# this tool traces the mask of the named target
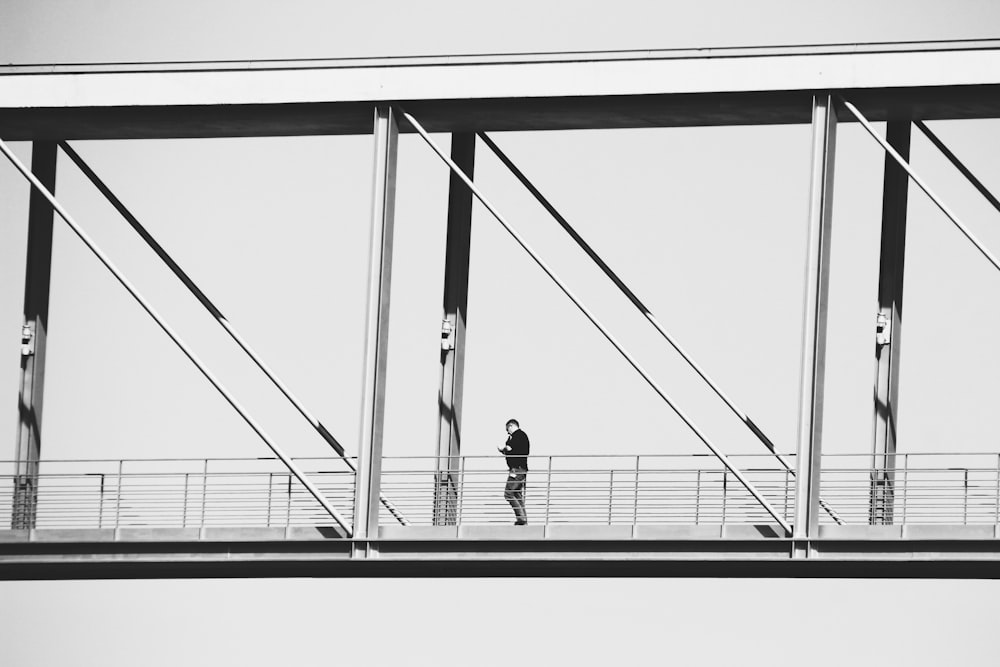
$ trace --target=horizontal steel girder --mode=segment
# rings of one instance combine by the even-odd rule
[[[488,539],[388,538],[357,540],[300,536],[290,539],[258,538],[240,539],[237,531],[208,534],[201,540],[152,541],[149,533],[102,540],[95,533],[86,541],[66,541],[66,531],[38,531],[17,541],[9,532],[0,543],[0,580],[211,577],[372,577],[565,576],[762,577],[937,578],[1000,579],[1000,540],[992,537],[993,525],[971,532],[949,534],[947,527],[908,535],[897,527],[886,527],[889,532],[805,540],[761,536],[752,526],[743,526],[730,537],[713,539],[701,537],[662,539],[517,538],[513,533]],[[794,558],[794,553],[807,553],[808,558]],[[368,552],[376,557],[357,557]]]
[[[847,93],[873,121],[897,115],[927,119],[1000,117],[1000,40],[983,41],[729,49],[391,59],[0,67],[0,138],[16,140],[351,134],[369,133],[372,104],[400,101],[432,131],[521,130],[797,123],[810,122],[812,91],[829,90]]]

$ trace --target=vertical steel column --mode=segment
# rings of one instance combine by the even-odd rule
[[[825,368],[826,339],[831,238],[836,117],[831,95],[814,95],[812,120],[813,128],[812,156],[802,350],[795,505],[794,538],[802,539],[818,537],[818,520]]]
[[[881,248],[875,347],[875,376],[870,519],[871,524],[893,524],[895,464],[901,329],[903,305],[903,283],[909,175],[893,157],[886,153],[885,160],[882,217]],[[904,160],[909,160],[911,137],[911,124],[909,120],[890,120],[887,124],[887,140]]]
[[[29,220],[24,300],[19,405],[19,419],[15,455],[16,466],[11,527],[15,529],[31,529],[36,523],[37,485],[41,445],[41,430],[50,285],[54,211],[52,206],[37,189],[31,188],[29,204]],[[57,155],[57,145],[53,142],[33,142],[31,171],[51,191],[55,190]]]
[[[454,525],[457,503],[456,470],[461,452],[461,419],[464,376],[465,338],[466,331],[473,195],[471,191],[454,172],[450,172],[445,278],[443,305],[441,355],[441,381],[439,397],[439,432],[437,470],[433,519],[435,525]],[[469,177],[473,178],[475,151],[475,133],[457,133],[452,135],[451,158]]]
[[[388,106],[377,106],[374,115],[374,137],[375,151],[370,254],[360,444],[356,480],[354,523],[354,537],[362,539],[378,537],[379,496],[381,483],[383,434],[389,324],[389,310],[398,128],[392,108]]]

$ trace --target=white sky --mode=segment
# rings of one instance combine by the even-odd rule
[[[379,663],[433,664],[448,656],[492,665],[562,654],[577,663],[745,660],[839,665],[849,658],[930,666],[948,658],[992,665],[988,626],[998,607],[994,582],[618,580],[441,581],[285,580],[284,581],[0,583],[0,635],[12,664],[135,664],[207,663],[211,654],[244,664],[327,664],[334,655]],[[494,137],[695,357],[786,452],[795,450],[809,127],[785,127],[502,134]],[[895,2],[511,3],[501,8],[447,2],[422,3],[9,1],[0,6],[0,63],[276,58],[615,49],[1000,37],[1000,6],[990,2]],[[370,137],[76,143],[79,151],[271,364],[352,450],[356,440],[371,160]],[[701,452],[700,445],[481,209],[474,220],[465,424],[466,453],[490,454],[508,416],[517,415],[539,454]],[[57,221],[44,430],[46,458],[265,455],[266,451],[61,222]],[[1000,452],[991,418],[1000,392],[1000,318],[992,307],[1000,277],[914,187],[908,233],[900,450]],[[430,455],[434,450],[447,171],[416,136],[401,138],[386,451],[390,455]],[[869,450],[882,155],[858,126],[843,124],[838,139],[826,451],[864,453]],[[270,390],[67,161],[61,159],[57,195],[294,455],[322,455],[325,447]],[[488,195],[729,453],[756,452],[759,447],[639,319],[480,145],[476,176]],[[0,432],[14,436],[27,188],[10,166],[0,166],[0,331],[11,331],[0,349]],[[915,132],[913,161],[990,248],[1000,249],[997,214]],[[995,121],[937,123],[932,127],[994,191],[1000,190]],[[525,626],[525,645],[504,653],[504,621]],[[509,615],[513,596],[522,616]]]

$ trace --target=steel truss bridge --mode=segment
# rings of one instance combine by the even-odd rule
[[[20,419],[14,459],[0,470],[0,511],[11,516],[10,530],[0,530],[0,578],[224,576],[508,576],[512,575],[996,577],[1000,573],[1000,455],[945,453],[935,456],[898,453],[895,437],[907,200],[911,180],[996,269],[998,261],[908,162],[912,128],[926,135],[999,212],[1000,203],[924,121],[1000,117],[1000,40],[729,49],[339,60],[0,66],[0,150],[31,186],[22,344]],[[490,136],[493,131],[808,123],[813,130],[799,429],[795,452],[781,452],[745,411],[702,368]],[[272,371],[235,327],[72,147],[73,140],[316,135],[372,134],[375,153],[361,436],[355,458]],[[496,464],[460,452],[471,210],[478,199],[706,447],[700,456],[534,457],[528,485],[529,526],[509,526]],[[42,416],[53,224],[58,214],[272,451],[272,459],[52,461],[42,459]],[[382,453],[398,133],[415,131],[451,170],[441,349],[440,435],[437,450],[424,458],[396,459]],[[835,130],[839,122],[859,122],[886,151],[877,327],[872,452],[842,457],[822,454],[822,432]],[[81,170],[332,449],[330,459],[290,458],[89,236],[55,195],[56,157],[60,150]],[[761,443],[760,456],[727,456],[523,238],[472,178],[477,145],[493,152]],[[21,163],[5,142],[32,140],[31,168]],[[433,142],[431,132],[452,133],[449,153]],[[870,123],[886,121],[885,138]]]

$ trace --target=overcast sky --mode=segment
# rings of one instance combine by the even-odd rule
[[[445,659],[500,665],[554,654],[581,664],[719,661],[755,655],[771,664],[840,664],[850,659],[930,666],[950,659],[992,665],[991,632],[999,591],[994,582],[657,580],[455,581],[277,581],[0,583],[0,635],[13,664],[171,664],[215,654],[243,664],[327,664],[338,656],[381,663],[436,664]],[[795,449],[810,129],[806,126],[497,134],[495,138],[723,388],[789,453]],[[459,3],[7,1],[0,8],[0,63],[293,58],[1000,38],[1000,6],[992,2],[721,2],[511,3],[501,8]],[[184,141],[79,142],[73,145],[345,445],[356,452],[371,178],[371,139],[366,136]],[[537,453],[702,453],[701,445],[481,208],[474,218],[464,439],[467,454],[491,454],[510,415],[519,417]],[[44,458],[262,456],[268,452],[61,222],[57,220],[44,422]],[[908,230],[900,451],[1000,451],[992,421],[1000,391],[1000,321],[995,304],[1000,276],[915,188]],[[418,137],[401,138],[386,454],[415,456],[434,453],[447,172]],[[826,451],[864,455],[871,447],[872,350],[883,163],[880,149],[853,123],[838,128]],[[61,158],[57,194],[69,210],[295,456],[324,455],[325,446],[257,375],[69,162]],[[663,344],[481,145],[475,175],[490,197],[729,454],[758,452],[760,446]],[[0,347],[0,433],[15,434],[27,187],[11,167],[0,164],[0,331],[13,332]],[[998,215],[915,133],[912,160],[994,253],[1000,250]],[[933,128],[994,191],[1000,189],[999,127],[995,120],[934,123]],[[524,644],[511,640],[511,626],[525,629]],[[31,146],[14,146],[26,160]]]

